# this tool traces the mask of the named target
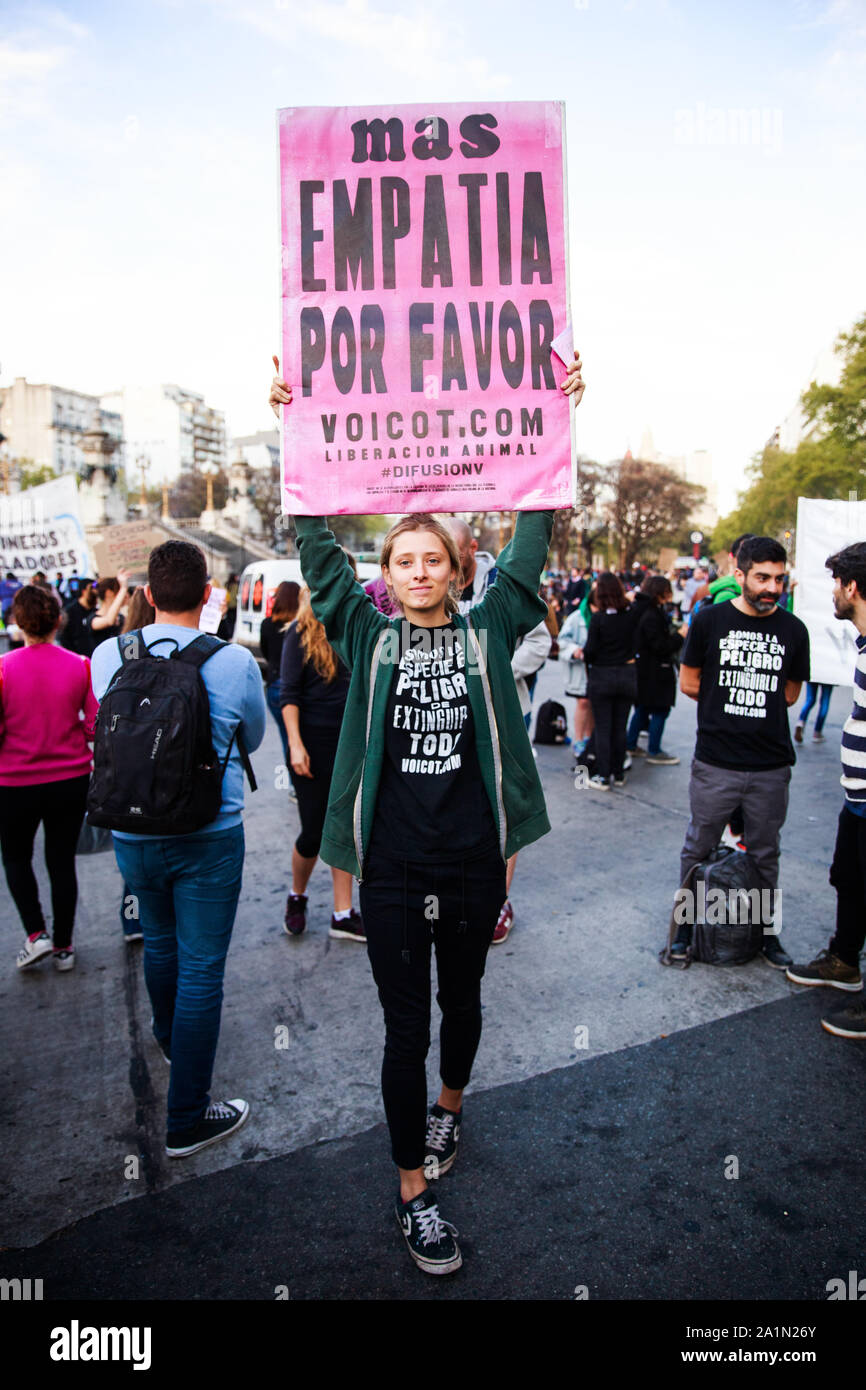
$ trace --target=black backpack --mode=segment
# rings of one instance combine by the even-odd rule
[[[94,767],[87,802],[89,824],[133,833],[164,836],[190,834],[216,819],[222,801],[222,780],[235,737],[252,791],[257,784],[238,728],[221,763],[213,746],[208,693],[200,673],[202,665],[226,644],[217,638],[203,633],[182,649],[176,646],[168,658],[151,655],[138,629],[118,638],[122,664],[105,693],[98,712],[94,745]]]
[[[546,700],[539,708],[535,728],[534,743],[543,745],[564,744],[567,732],[567,723],[566,712],[563,706],[556,701]]]
[[[764,943],[764,926],[760,906],[755,913],[752,892],[758,891],[758,905],[763,902],[762,885],[749,854],[720,844],[703,863],[694,866],[682,887],[694,893],[692,900],[699,912],[702,900],[709,908],[713,906],[712,892],[719,889],[724,894],[725,908],[723,913],[714,910],[713,917],[722,916],[722,921],[695,921],[692,927],[692,940],[682,968],[687,968],[692,961],[716,965],[738,965],[747,963],[760,952]],[[669,952],[678,926],[672,913],[667,947],[659,954],[663,964],[674,964]]]

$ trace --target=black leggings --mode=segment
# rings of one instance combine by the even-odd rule
[[[302,725],[300,729],[301,738],[307,751],[312,777],[297,776],[291,771],[291,781],[296,793],[301,826],[301,831],[295,843],[298,853],[305,858],[315,858],[319,853],[341,725],[321,727]]]
[[[85,811],[89,775],[27,786],[0,786],[0,847],[8,886],[28,936],[46,929],[32,862],[35,836],[40,822],[44,823],[45,859],[51,885],[54,945],[56,949],[67,948],[71,942],[78,890],[75,868],[75,853]]]
[[[637,702],[636,664],[605,667],[592,666],[588,680],[588,692],[595,723],[595,749],[597,761],[597,774],[607,781],[612,773],[616,779],[622,778],[627,746],[627,725],[630,708]]]
[[[386,1033],[382,1070],[382,1090],[394,1161],[402,1169],[415,1170],[424,1165],[427,1105],[426,1058],[430,1041],[431,987],[431,944],[435,944],[438,982],[437,1002],[442,1012],[440,1032],[440,1076],[446,1088],[460,1090],[467,1085],[481,1034],[480,984],[490,943],[505,893],[505,865],[497,848],[481,858],[431,866],[385,859],[372,853],[358,891],[370,962],[384,1012]]]

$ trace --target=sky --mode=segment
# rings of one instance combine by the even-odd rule
[[[576,421],[579,453],[604,461],[638,450],[646,427],[664,454],[711,450],[724,512],[732,506],[750,460],[794,406],[820,355],[866,308],[866,0],[534,0],[436,0],[144,0],[47,5],[0,4],[0,385],[21,376],[98,394],[132,383],[176,382],[225,412],[231,435],[273,427],[266,397],[279,340],[279,224],[275,112],[284,106],[557,99],[566,101],[572,322],[588,387]]]

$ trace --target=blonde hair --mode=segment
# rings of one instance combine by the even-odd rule
[[[389,568],[391,555],[396,541],[403,534],[408,532],[429,531],[436,535],[442,542],[456,576],[450,580],[444,602],[445,615],[450,617],[459,610],[459,603],[462,586],[462,568],[455,538],[451,530],[440,520],[432,514],[424,513],[415,513],[403,517],[391,527],[384,541],[380,562],[383,568]],[[389,586],[389,595],[396,602],[395,596]]]
[[[327,683],[331,683],[336,677],[338,672],[338,659],[327,638],[323,624],[316,619],[312,609],[309,589],[305,587],[301,592],[296,623],[296,628],[301,644],[305,663],[311,662],[319,676]]]

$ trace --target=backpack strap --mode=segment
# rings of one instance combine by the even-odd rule
[[[218,651],[227,645],[224,641],[210,634],[202,633],[182,649],[177,648],[171,652],[171,658],[191,665],[198,669]]]
[[[694,943],[694,922],[693,929],[692,944],[682,964],[673,961],[671,951],[677,930],[676,915],[677,904],[676,900],[670,916],[667,943],[659,952],[660,963],[666,966],[678,965],[680,969],[687,969],[691,963],[691,953]],[[700,864],[696,864],[692,867],[678,892],[685,890],[693,891],[696,874]]]
[[[240,724],[235,730],[230,740],[222,766],[222,775],[224,775],[233,745],[237,741],[238,750],[242,765],[248,780],[251,792],[257,791],[257,783],[250,758],[241,733]]]
[[[229,644],[214,635],[203,633],[181,650],[176,650],[171,653],[171,659],[183,661],[199,670],[212,655]],[[239,724],[230,741],[224,758],[222,770],[224,775],[231,752],[232,745],[236,740],[242,764],[252,792],[258,788],[249,755],[244,743]]]

